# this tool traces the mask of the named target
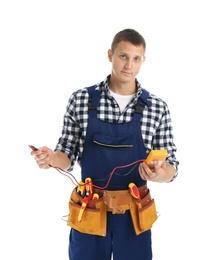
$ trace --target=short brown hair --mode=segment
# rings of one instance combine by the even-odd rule
[[[145,40],[141,34],[140,34],[136,31],[132,29],[125,29],[117,33],[114,37],[112,42],[111,47],[113,53],[118,44],[122,41],[129,42],[136,46],[142,45],[144,47],[144,51],[146,48],[146,44]]]

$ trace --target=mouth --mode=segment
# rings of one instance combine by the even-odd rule
[[[126,71],[121,71],[122,73],[123,74],[128,76],[132,74],[131,73]]]

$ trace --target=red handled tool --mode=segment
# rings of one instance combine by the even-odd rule
[[[78,218],[78,222],[81,222],[82,220],[83,214],[87,205],[89,201],[88,197],[86,197],[82,199],[82,203],[79,213]]]
[[[88,196],[87,198],[86,196],[81,200],[82,204],[78,215],[78,222],[81,222],[83,217],[84,212],[89,201],[90,200]]]
[[[93,191],[93,186],[91,178],[86,178],[85,181],[85,189],[86,191],[85,196],[89,198],[90,201],[92,199]]]
[[[86,178],[85,181],[85,197],[81,200],[82,204],[78,215],[78,222],[81,222],[83,217],[84,212],[89,201],[92,199],[93,195],[93,186],[91,178]]]
[[[137,187],[134,183],[130,183],[128,187],[129,187],[129,190],[133,198],[137,199],[139,202],[141,199],[139,191]],[[139,208],[142,208],[142,206],[140,202],[138,205]]]
[[[128,187],[129,187],[129,190],[131,194],[135,199],[140,200],[141,198],[140,199],[140,194],[138,189],[136,185],[134,183],[130,183]]]

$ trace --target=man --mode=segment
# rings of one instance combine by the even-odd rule
[[[71,171],[77,160],[81,167],[81,179],[91,178],[93,184],[102,190],[115,191],[125,193],[129,188],[130,183],[137,185],[139,192],[146,187],[147,181],[162,182],[171,182],[177,175],[178,162],[175,155],[176,147],[173,141],[172,125],[169,110],[166,103],[161,99],[142,88],[136,78],[145,59],[146,44],[144,38],[136,31],[132,29],[126,29],[117,33],[114,38],[111,47],[108,51],[108,58],[112,65],[112,70],[105,80],[89,88],[81,89],[73,93],[69,100],[66,112],[64,116],[64,122],[61,136],[54,152],[48,147],[40,147],[37,151],[33,151],[32,154],[40,168],[57,167]],[[112,255],[114,260],[152,260],[151,228],[148,228],[137,234],[133,222],[131,207],[120,211],[120,206],[116,205],[117,211],[110,205],[105,215],[107,224],[104,236],[82,232],[73,227],[70,232],[69,255],[70,260],[78,260],[82,257],[86,260],[110,260]],[[156,160],[152,170],[144,161],[151,150],[167,150],[168,155],[164,163],[160,166]],[[112,201],[117,201],[110,196]],[[139,164],[131,164],[136,161]],[[114,168],[118,169],[113,173]],[[139,204],[139,208],[144,205]]]

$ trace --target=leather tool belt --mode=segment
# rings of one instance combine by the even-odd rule
[[[99,196],[103,197],[104,204],[106,205],[106,209],[107,211],[111,211],[114,214],[124,214],[126,210],[128,210],[130,209],[133,202],[133,198],[130,193],[129,190],[113,190],[115,191],[109,190],[104,190],[94,189],[95,192],[99,194]],[[143,198],[149,191],[147,187],[147,185],[145,185],[138,188],[140,195]]]
[[[79,231],[84,233],[97,235],[104,236],[106,235],[107,211],[113,214],[123,214],[129,209],[131,215],[136,235],[137,235],[151,228],[153,224],[157,218],[157,214],[154,199],[151,198],[150,191],[147,187],[147,184],[138,188],[140,195],[140,200],[133,198],[128,190],[106,190],[94,189],[95,193],[99,194],[99,199],[95,200],[90,200],[87,205],[85,209],[83,217],[82,222],[78,222],[78,217],[79,211],[82,206],[82,197],[77,193],[76,188],[72,191],[70,198],[69,205],[69,213],[68,218],[67,225]]]

